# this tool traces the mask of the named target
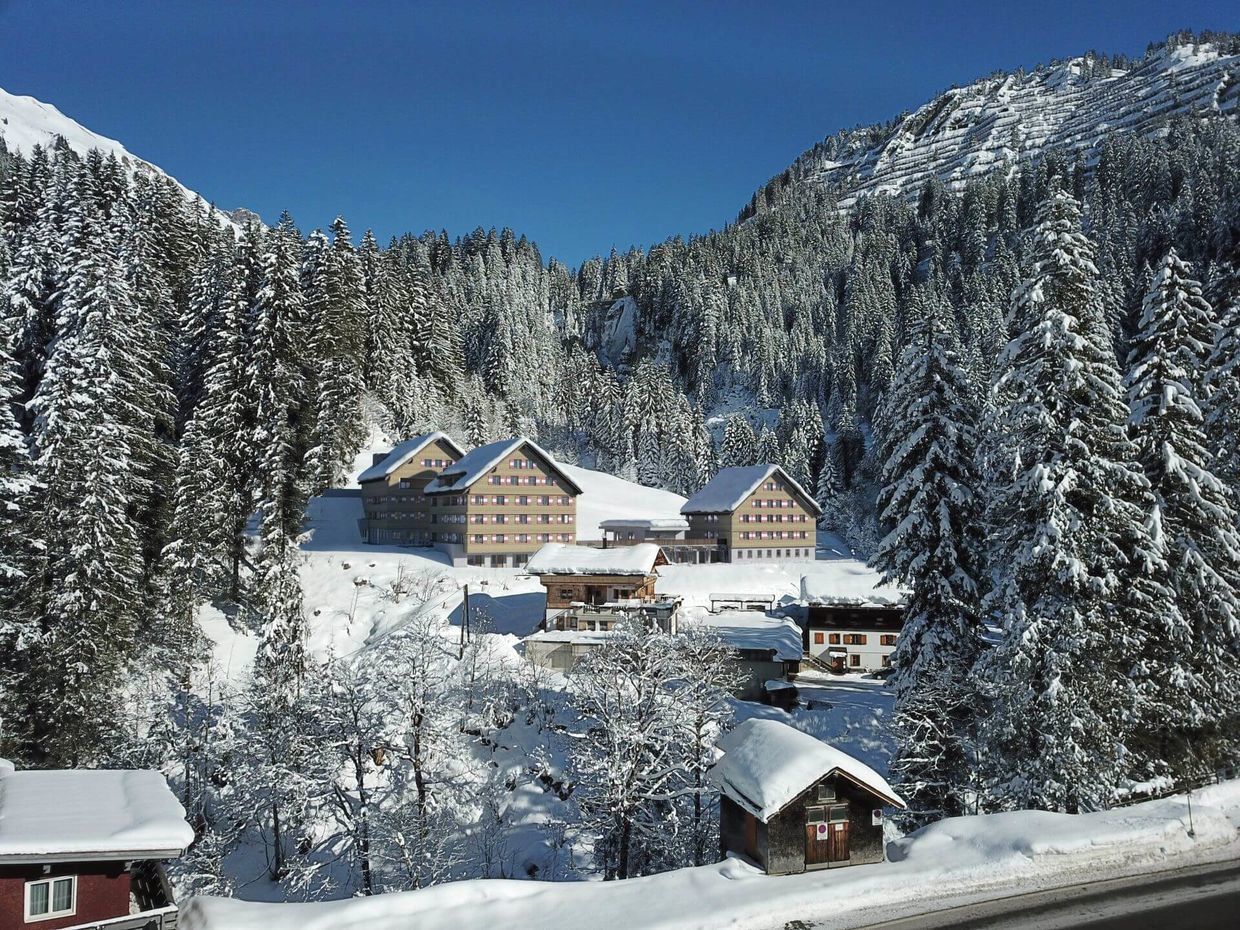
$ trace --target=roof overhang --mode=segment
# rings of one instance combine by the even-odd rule
[[[145,860],[163,860],[179,858],[185,851],[184,847],[172,849],[138,850],[127,849],[72,852],[51,852],[41,853],[35,852],[7,854],[0,855],[0,866],[52,863],[136,861]]]

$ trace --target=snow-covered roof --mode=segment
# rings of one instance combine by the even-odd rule
[[[905,804],[881,775],[855,758],[807,734],[779,721],[755,718],[745,721],[723,737],[718,746],[726,753],[711,771],[711,779],[726,796],[765,823],[819,780],[833,772],[837,772],[877,796],[889,805],[904,808]]]
[[[801,600],[807,604],[827,606],[901,606],[907,602],[907,592],[895,585],[882,583],[882,574],[854,558],[819,562],[813,571],[803,575],[801,579]]]
[[[359,484],[386,478],[432,442],[439,441],[449,448],[455,456],[462,457],[464,453],[451,438],[444,433],[439,431],[416,436],[397,444],[385,458],[363,471],[357,478]]]
[[[556,462],[552,456],[527,437],[516,437],[490,443],[471,450],[453,465],[441,470],[440,475],[427,485],[426,493],[448,493],[465,491],[484,475],[515,451],[526,446],[545,462],[550,469],[562,480],[573,493],[581,494],[581,489]]]
[[[682,517],[673,517],[671,518],[643,518],[621,519],[609,519],[600,522],[599,526],[604,529],[639,528],[649,530],[687,530],[689,525],[687,520]]]
[[[661,551],[657,544],[649,543],[603,549],[583,546],[555,543],[544,544],[530,559],[525,570],[531,574],[634,575],[651,575]]]
[[[755,611],[725,611],[718,613],[701,615],[697,622],[713,631],[726,645],[743,650],[771,650],[776,661],[799,661],[803,656],[803,642],[801,628],[792,620],[771,618]]]
[[[681,507],[681,514],[734,512],[764,481],[776,474],[813,514],[820,514],[821,510],[812,496],[778,465],[772,464],[749,466],[735,466],[722,469]]]
[[[122,860],[144,858],[172,858],[181,855],[193,840],[193,831],[185,820],[185,812],[160,773],[146,770],[52,770],[0,771],[0,862]]]

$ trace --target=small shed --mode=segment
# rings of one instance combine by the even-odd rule
[[[0,763],[0,928],[34,925],[43,930],[105,926],[110,930],[171,930],[176,924],[177,908],[163,870],[163,861],[182,855],[194,838],[183,809],[159,772],[150,771],[92,770],[16,770]]]
[[[769,874],[786,874],[884,861],[883,808],[905,808],[904,803],[879,773],[850,755],[788,725],[774,720],[750,719],[735,728],[719,743],[725,754],[712,770],[711,779],[720,789],[720,831],[721,855],[731,852],[747,857]]]

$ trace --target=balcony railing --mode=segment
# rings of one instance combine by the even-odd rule
[[[178,909],[176,905],[169,905],[153,910],[149,910],[120,917],[74,925],[65,930],[177,930]]]
[[[652,543],[664,548],[705,547],[726,547],[726,540],[720,539],[691,538],[673,539],[652,537],[644,539],[608,539],[600,541],[591,541],[590,546],[604,549],[626,547]]]

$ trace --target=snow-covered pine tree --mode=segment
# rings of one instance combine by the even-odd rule
[[[747,417],[740,414],[732,414],[725,422],[720,455],[721,465],[724,467],[753,465],[757,460],[757,437]]]
[[[1240,232],[1234,232],[1230,250],[1221,264],[1220,273],[1211,293],[1219,330],[1206,367],[1207,396],[1198,401],[1206,403],[1206,423],[1210,449],[1217,459],[1217,473],[1229,486],[1234,496],[1240,496]],[[1239,219],[1232,226],[1240,226]]]
[[[11,349],[20,325],[4,292],[0,290],[0,720],[21,720],[27,712],[20,686],[27,661],[29,647],[37,633],[33,618],[24,603],[23,592],[30,557],[24,523],[29,514],[34,482],[29,446],[17,418],[21,396],[17,365]],[[17,744],[9,742],[19,734],[0,728],[0,756],[16,755]],[[7,269],[7,245],[0,239],[0,281],[5,280]]]
[[[244,258],[234,266],[221,266],[219,319],[208,350],[202,397],[193,417],[209,454],[196,464],[210,478],[205,482],[209,513],[215,515],[205,537],[219,567],[212,575],[211,590],[234,604],[240,604],[247,521],[251,515],[257,451],[255,444],[256,407],[248,374],[251,324],[244,277]],[[243,240],[239,254],[244,255],[251,241]]]
[[[999,400],[989,428],[1006,436],[1016,468],[993,492],[988,521],[993,536],[989,562],[997,569],[996,583],[984,606],[1000,627],[999,642],[981,661],[981,680],[991,702],[980,736],[980,756],[987,772],[986,801],[993,807],[1081,811],[1106,805],[1125,767],[1125,744],[1133,719],[1134,689],[1129,676],[1141,644],[1129,641],[1128,586],[1133,554],[1152,549],[1145,523],[1149,486],[1135,464],[1118,368],[1094,292],[1096,273],[1090,244],[1080,229],[1080,208],[1070,194],[1054,188],[1040,211],[1034,239],[1032,272],[1014,292],[1008,327],[1014,336],[997,362],[995,392]]]
[[[55,339],[31,408],[35,413],[33,448],[40,491],[28,530],[40,553],[29,574],[39,582],[27,590],[27,603],[41,630],[33,645],[25,691],[35,712],[30,719],[28,757],[50,765],[81,765],[99,758],[113,734],[113,707],[134,648],[143,577],[138,531],[129,507],[133,463],[125,414],[129,385],[120,380],[121,356],[128,351],[126,319],[135,314],[134,299],[118,257],[118,244],[88,193],[88,180],[79,176],[63,249],[67,277],[58,301]]]
[[[983,712],[972,686],[973,669],[984,649],[980,604],[987,585],[983,549],[981,481],[975,458],[978,449],[977,408],[967,373],[960,362],[950,325],[932,298],[912,321],[912,331],[887,397],[883,420],[900,426],[882,470],[881,520],[892,528],[880,543],[873,559],[888,580],[910,591],[904,626],[893,657],[894,725],[900,745],[891,766],[899,790],[909,805],[907,822],[915,828],[938,818],[966,814],[976,787],[975,748],[978,721]]]
[[[1174,593],[1174,609],[1166,611],[1151,634],[1143,665],[1150,677],[1150,696],[1140,733],[1149,740],[1150,767],[1156,772],[1164,765],[1181,778],[1210,772],[1236,757],[1240,720],[1240,537],[1231,493],[1214,472],[1215,462],[1207,446],[1202,409],[1207,358],[1216,341],[1212,310],[1187,266],[1171,248],[1160,263],[1144,301],[1127,380],[1133,433],[1142,465],[1157,502],[1169,569],[1166,579]]]

